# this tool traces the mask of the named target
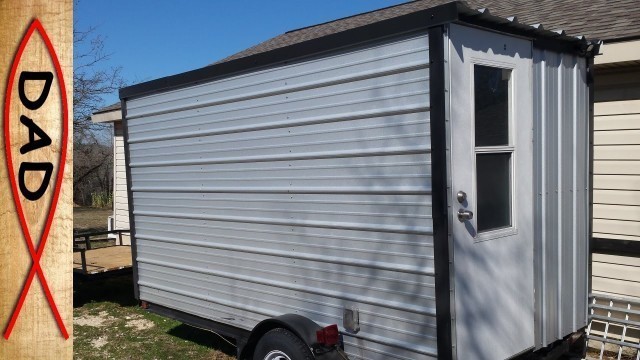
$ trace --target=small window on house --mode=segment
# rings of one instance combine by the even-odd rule
[[[482,65],[474,65],[475,135],[476,192],[477,206],[477,231],[482,232],[504,228],[512,227],[512,172],[514,149],[511,142],[510,131],[511,105],[510,101],[511,77],[511,70]]]

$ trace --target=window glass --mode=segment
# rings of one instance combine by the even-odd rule
[[[509,145],[509,81],[511,74],[511,70],[479,65],[474,65],[474,86],[475,108],[475,143],[477,147],[488,146]]]
[[[476,155],[477,198],[477,230],[480,232],[512,226],[511,213],[511,153],[482,153]]]

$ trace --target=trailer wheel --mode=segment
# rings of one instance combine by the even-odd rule
[[[256,346],[253,359],[256,360],[313,360],[314,357],[308,346],[299,338],[291,332],[281,327],[271,330],[261,337]]]

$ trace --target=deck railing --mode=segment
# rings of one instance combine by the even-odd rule
[[[82,271],[85,275],[87,272],[86,251],[92,249],[93,247],[91,243],[94,242],[101,242],[108,241],[110,238],[98,239],[92,239],[92,237],[100,236],[104,235],[117,234],[117,240],[114,246],[122,246],[122,234],[130,232],[130,230],[126,229],[117,229],[114,230],[94,232],[78,233],[74,234],[73,241],[73,252],[79,252],[81,259]],[[84,244],[84,247],[80,247],[79,244]]]

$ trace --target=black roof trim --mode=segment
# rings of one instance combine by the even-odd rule
[[[504,19],[492,15],[487,11],[481,11],[470,8],[460,0],[448,3],[336,33],[245,57],[211,65],[183,73],[153,80],[120,89],[119,95],[121,99],[128,99],[206,82],[235,74],[278,64],[285,64],[292,60],[346,47],[365,42],[395,35],[423,30],[447,23],[456,22],[467,23],[499,31],[533,38],[535,46],[555,49],[564,52],[583,52],[589,45],[584,38],[572,37],[519,23],[515,20]]]

